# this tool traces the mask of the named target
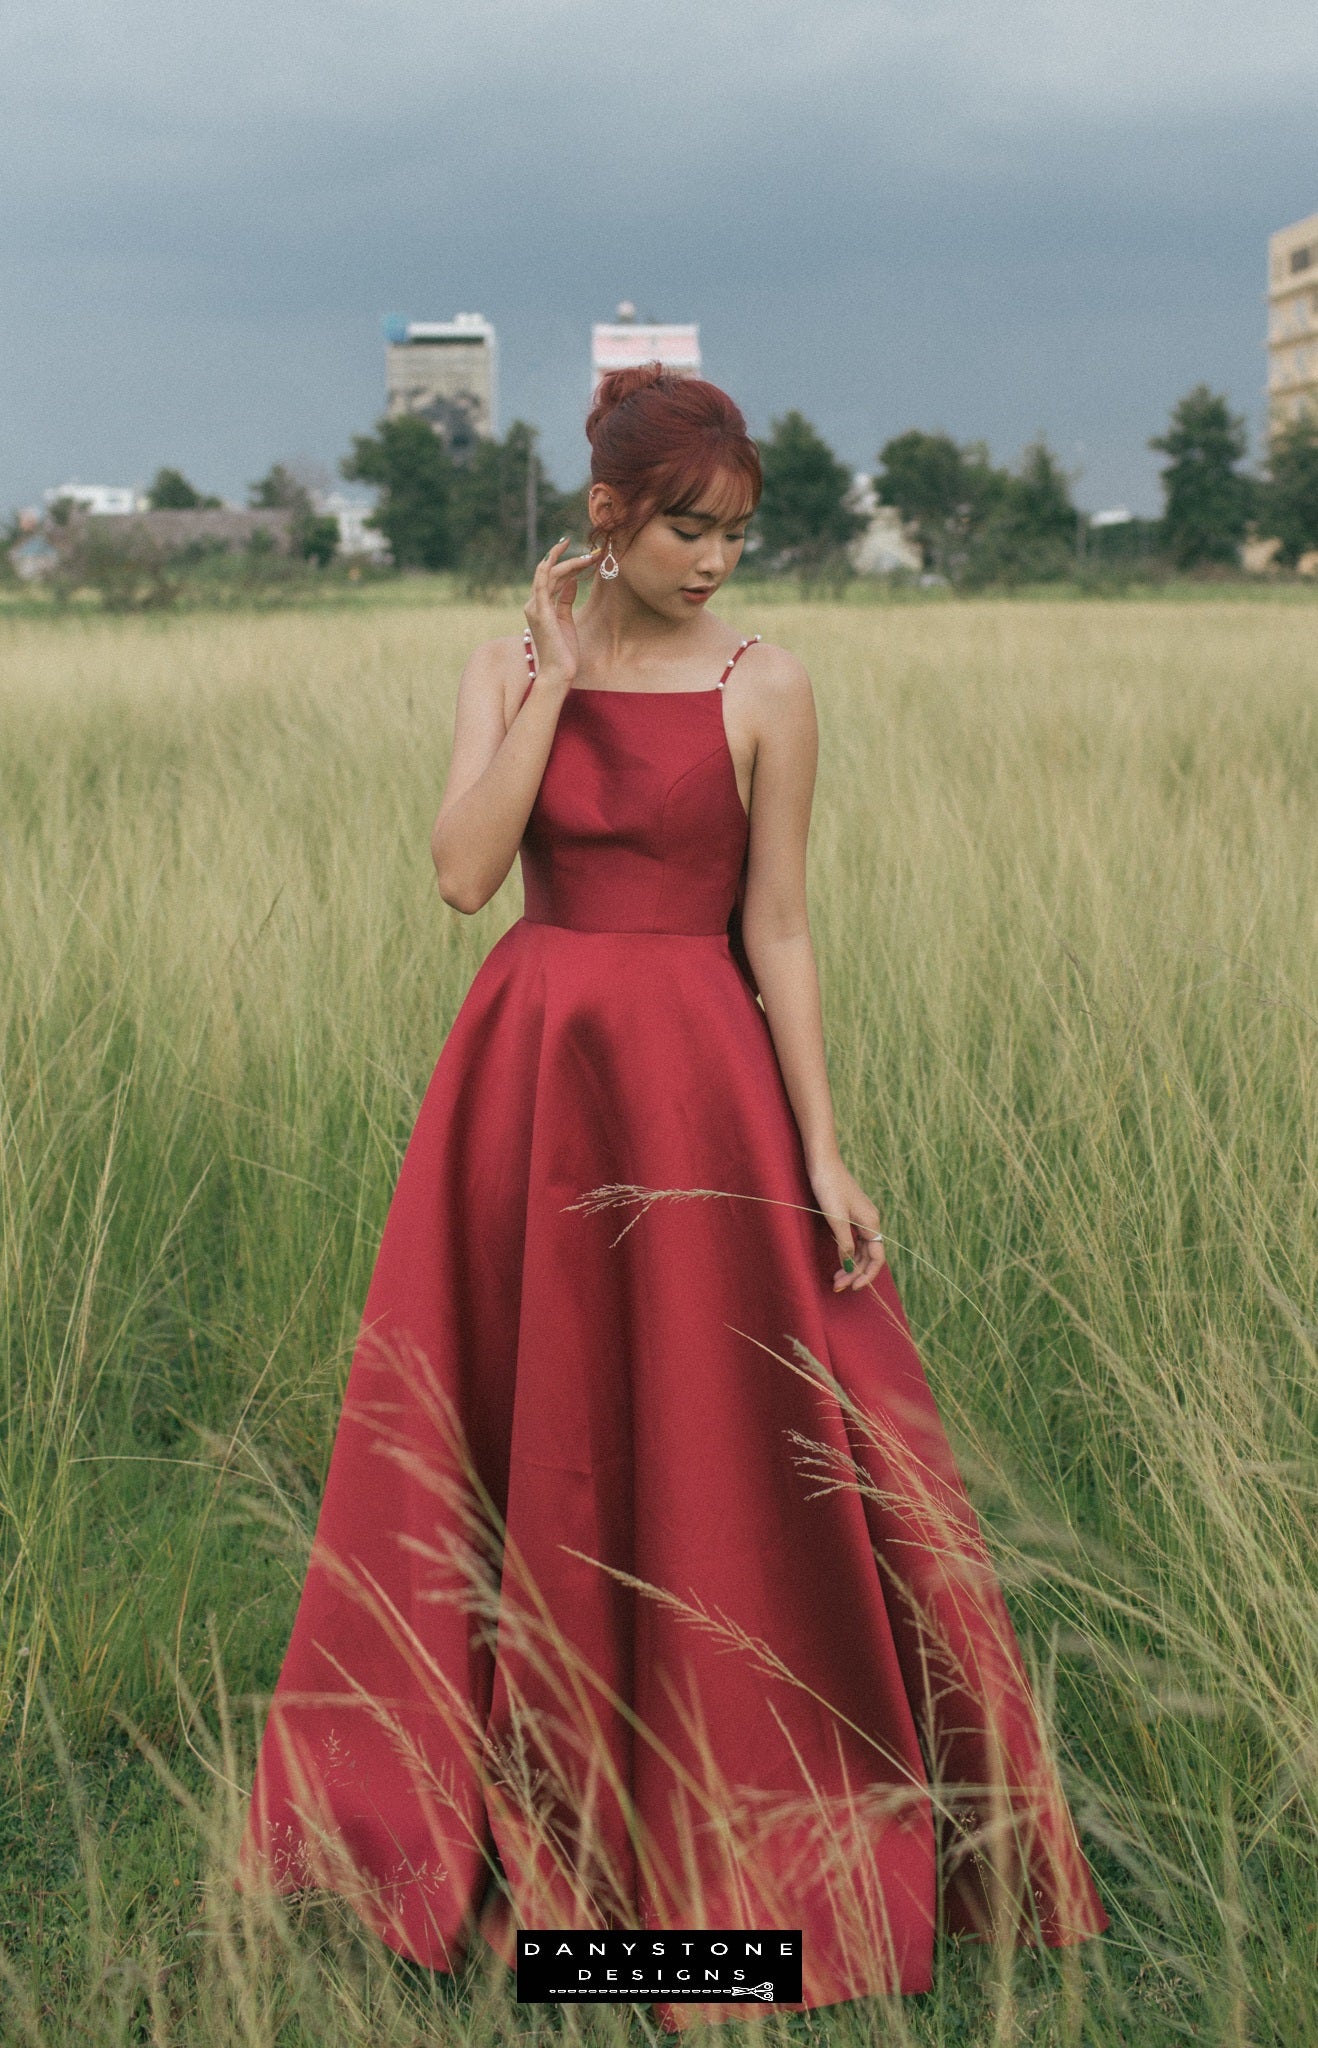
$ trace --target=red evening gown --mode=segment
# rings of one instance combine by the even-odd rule
[[[303,1595],[263,1736],[239,1881],[340,1892],[389,1946],[444,1972],[483,1942],[511,1963],[515,1928],[802,1928],[805,2006],[929,1987],[939,1931],[1062,1946],[1108,1925],[1058,1783],[1000,1591],[887,1269],[872,1287],[835,1294],[836,1244],[815,1206],[796,1125],[738,934],[748,830],[723,723],[719,685],[687,692],[570,690],[520,850],[525,909],[481,964],[444,1045],[406,1152],[366,1302]],[[659,2006],[664,2029],[747,2014],[732,2003]]]

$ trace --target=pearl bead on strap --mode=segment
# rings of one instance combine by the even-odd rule
[[[738,661],[747,649],[758,642],[762,636],[757,634],[742,640],[727,664],[717,686],[720,690],[724,688]]]

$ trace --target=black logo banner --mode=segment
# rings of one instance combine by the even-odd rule
[[[724,2002],[744,1998],[752,2006],[802,2001],[802,1930],[617,1930],[602,1932],[528,1930],[517,1933],[516,1998],[522,2003],[599,2002]]]

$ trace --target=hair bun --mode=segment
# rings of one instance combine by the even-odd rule
[[[601,381],[585,426],[591,449],[591,483],[606,486],[612,504],[600,530],[611,532],[635,529],[659,509],[671,512],[695,508],[703,492],[713,490],[730,517],[745,518],[759,501],[763,481],[758,451],[739,408],[729,396],[711,382],[650,362],[609,372]]]
[[[657,359],[642,364],[607,372],[601,379],[596,391],[593,405],[586,422],[586,437],[593,443],[596,431],[605,418],[621,404],[639,392],[673,381],[673,374]]]

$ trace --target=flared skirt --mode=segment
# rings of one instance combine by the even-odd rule
[[[365,1306],[303,1596],[264,1734],[243,1854],[244,1881],[340,1891],[390,1946],[443,1971],[484,1941],[511,1963],[515,1928],[802,1928],[805,2005],[929,1988],[937,1932],[1064,1945],[1108,1924],[1079,1844],[997,1581],[888,1270],[872,1288],[835,1294],[836,1244],[816,1205],[768,1026],[722,936],[584,932],[519,920],[486,956],[444,1045],[402,1165]],[[746,2005],[661,2007],[664,2026],[745,2014]]]

